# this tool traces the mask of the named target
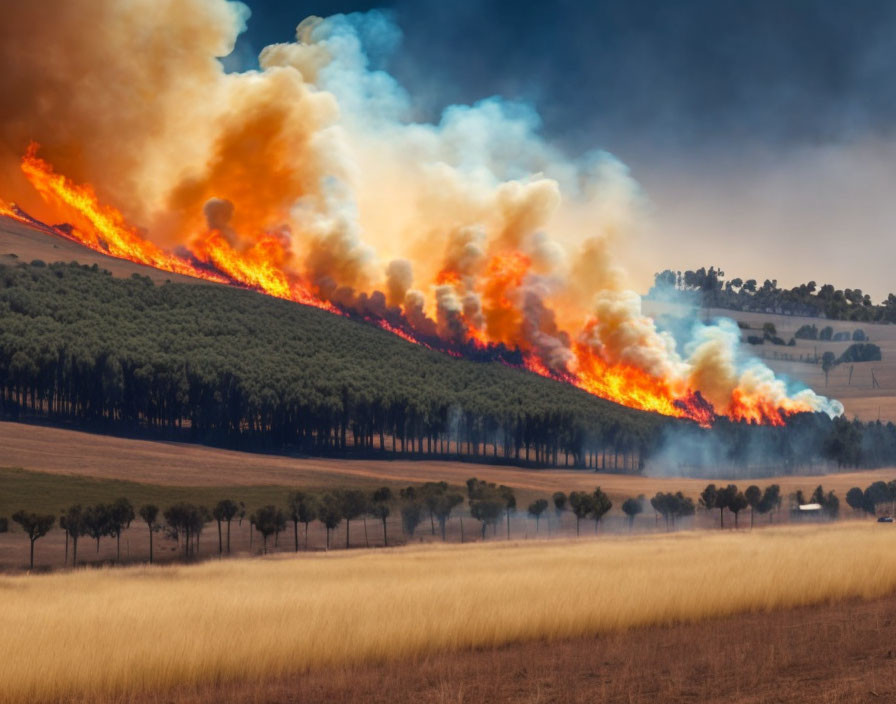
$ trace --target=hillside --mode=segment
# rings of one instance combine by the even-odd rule
[[[593,453],[609,446],[623,454],[622,465],[637,463],[635,455],[668,419],[622,407],[564,384],[498,363],[483,363],[451,358],[354,320],[237,288],[166,282],[157,286],[148,277],[115,278],[96,266],[33,263],[0,266],[0,371],[4,413],[46,416],[250,449],[279,448],[319,454],[352,450],[480,455],[545,464],[594,462]]]

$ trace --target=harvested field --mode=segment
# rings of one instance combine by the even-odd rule
[[[811,528],[782,528],[741,534],[700,532],[669,536],[541,543],[408,548],[246,561],[213,562],[197,566],[87,570],[51,575],[0,578],[5,607],[0,613],[0,675],[7,701],[23,701],[118,698],[235,681],[261,683],[273,678],[334,667],[406,661],[446,653],[543,640],[555,641],[646,627],[696,622],[743,613],[756,613],[857,598],[880,598],[896,590],[896,557],[892,525],[854,524]]]

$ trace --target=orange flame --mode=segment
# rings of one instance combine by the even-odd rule
[[[31,144],[22,160],[22,171],[44,199],[66,207],[75,217],[75,228],[49,227],[32,220],[14,206],[0,202],[0,214],[70,238],[96,251],[162,270],[211,281],[240,285],[274,296],[342,314],[340,309],[314,295],[308,283],[289,271],[291,256],[287,242],[272,233],[256,234],[250,247],[236,248],[220,230],[210,230],[189,241],[189,255],[181,256],[166,251],[141,236],[115,208],[101,204],[91,186],[74,184],[37,155],[37,144]],[[572,345],[573,361],[565,371],[553,369],[522,343],[519,301],[511,300],[530,271],[531,260],[519,251],[492,255],[482,274],[485,327],[479,328],[466,321],[466,346],[484,351],[500,343],[521,352],[525,370],[574,385],[589,393],[637,409],[693,420],[704,426],[712,425],[717,413],[699,393],[628,364],[610,364],[588,345],[581,343]],[[736,389],[726,412],[733,420],[782,425],[789,414],[812,410],[808,404],[790,398],[777,402]],[[381,318],[365,319],[411,343],[431,347],[416,337],[410,325],[397,326]],[[437,282],[462,289],[462,276],[446,269],[438,274]],[[456,345],[446,342],[439,349],[455,357],[463,355]]]

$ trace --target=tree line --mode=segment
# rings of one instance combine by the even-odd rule
[[[686,292],[695,296],[699,304],[705,307],[716,307],[749,312],[771,312],[788,315],[824,317],[829,319],[889,323],[896,323],[896,296],[892,292],[879,304],[873,303],[871,297],[860,289],[838,289],[830,284],[817,285],[814,280],[788,289],[779,287],[777,281],[766,279],[761,284],[755,279],[734,278],[725,280],[725,272],[715,267],[680,271],[666,270],[655,274],[653,286],[648,293],[649,298],[662,299],[676,292]]]
[[[288,539],[294,552],[319,547],[329,550],[341,538],[337,534],[344,524],[344,548],[350,549],[351,522],[363,521],[365,547],[371,547],[367,519],[380,523],[383,547],[414,539],[423,529],[447,542],[449,520],[456,517],[461,543],[469,540],[464,523],[465,514],[479,524],[474,532],[483,540],[501,530],[511,539],[511,517],[518,512],[516,492],[513,488],[471,477],[461,489],[442,481],[411,485],[396,491],[386,485],[373,490],[339,488],[317,493],[298,490],[287,495],[282,506],[270,504],[249,511],[244,502],[225,497],[212,507],[181,501],[162,509],[153,503],[134,507],[127,498],[86,506],[74,504],[57,515],[18,510],[12,517],[29,539],[29,565],[33,570],[35,543],[57,526],[65,532],[64,566],[77,566],[80,540],[87,538],[98,556],[102,539],[115,539],[115,561],[121,563],[121,534],[136,521],[148,531],[148,563],[155,562],[154,541],[158,535],[175,543],[184,561],[198,557],[202,535],[212,530],[218,556],[230,555],[232,524],[248,522],[250,553],[257,534],[262,554]],[[751,485],[741,492],[734,483],[723,487],[711,483],[701,492],[697,502],[680,492],[658,492],[648,500],[644,495],[626,498],[619,506],[631,532],[636,517],[652,508],[658,525],[661,518],[667,530],[675,530],[679,521],[695,516],[698,507],[709,513],[719,512],[719,527],[725,529],[725,511],[734,517],[734,529],[739,527],[739,514],[749,508],[751,529],[757,515],[772,518],[782,505],[781,487]],[[593,491],[554,492],[550,497],[540,497],[528,503],[524,514],[535,522],[535,536],[540,534],[540,521],[553,515],[559,521],[566,512],[575,518],[576,536],[581,535],[582,521],[592,520],[594,533],[598,533],[603,520],[615,504],[599,486]],[[874,516],[884,504],[893,512],[896,507],[896,482],[876,481],[863,490],[855,486],[848,491],[845,499],[851,508]],[[807,499],[801,490],[789,496],[794,509],[803,504],[818,504],[823,515],[830,520],[839,517],[839,498],[819,485]],[[309,527],[316,522],[325,529],[324,546],[309,546]],[[388,518],[399,518],[402,534],[389,536]],[[8,531],[9,521],[0,517],[0,533]]]

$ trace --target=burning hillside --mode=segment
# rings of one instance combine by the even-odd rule
[[[641,196],[622,165],[601,151],[570,160],[536,135],[537,117],[529,108],[492,99],[471,107],[451,106],[436,125],[411,121],[412,100],[378,64],[398,38],[397,30],[381,13],[309,19],[299,24],[295,42],[265,47],[258,71],[226,74],[216,58],[229,52],[245,20],[245,8],[222,0],[190,0],[160,7],[148,0],[127,4],[101,0],[75,12],[67,2],[53,0],[55,23],[38,22],[29,6],[12,8],[0,36],[0,53],[8,66],[12,55],[21,69],[0,78],[0,89],[14,112],[1,122],[0,194],[23,207],[0,206],[0,212],[22,219],[70,223],[59,232],[96,250],[167,271],[248,287],[274,296],[366,319],[407,340],[457,355],[503,360],[625,405],[708,423],[717,415],[775,425],[799,411],[841,412],[840,405],[805,389],[794,393],[762,363],[738,356],[739,333],[733,323],[694,324],[687,340],[677,339],[642,313],[640,297],[626,288],[613,243],[637,230]],[[95,41],[81,42],[79,26],[97,26]],[[35,46],[58,46],[59,52],[40,52]],[[35,42],[34,27],[48,35]]]

